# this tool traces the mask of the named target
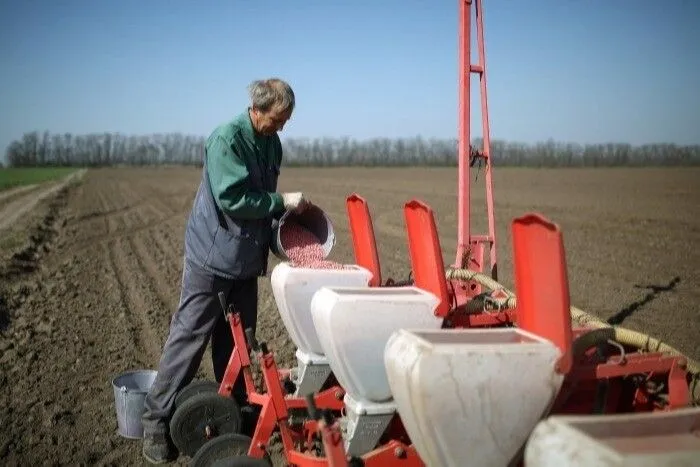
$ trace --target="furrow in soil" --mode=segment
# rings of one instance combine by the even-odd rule
[[[163,306],[163,310],[170,310],[174,311],[177,304],[179,283],[168,283],[167,277],[170,275],[165,273],[162,262],[159,264],[155,258],[153,252],[154,251],[152,237],[149,231],[141,232],[129,238],[134,250],[135,256],[142,272],[145,273],[148,282],[155,291],[160,302]],[[145,241],[143,237],[146,237],[150,241]]]
[[[121,298],[127,317],[131,322],[137,335],[136,345],[145,352],[145,360],[154,364],[158,359],[160,348],[148,316],[148,303],[142,294],[140,282],[134,273],[133,267],[130,267],[127,257],[130,253],[128,245],[124,245],[124,239],[118,239],[109,243],[109,258],[114,269],[121,294]]]

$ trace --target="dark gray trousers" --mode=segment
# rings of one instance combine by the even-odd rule
[[[185,259],[183,269],[180,302],[177,310],[171,318],[169,335],[164,346],[156,379],[145,399],[145,409],[142,419],[145,436],[156,433],[166,433],[177,393],[192,381],[199,367],[206,347],[211,336],[212,352],[212,362],[216,381],[221,383],[233,346],[233,341],[229,324],[226,320],[218,298],[218,293],[223,291],[227,298],[227,303],[231,303],[240,314],[244,329],[251,327],[255,333],[257,317],[258,289],[257,278],[241,280],[229,280],[214,275]],[[245,389],[242,376],[240,374],[233,391],[236,399],[240,405],[245,405]]]

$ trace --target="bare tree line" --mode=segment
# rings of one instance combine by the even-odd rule
[[[95,167],[121,165],[200,165],[204,152],[205,137],[175,133],[130,136],[116,133],[74,135],[32,131],[12,142],[6,149],[6,162],[12,167],[71,166]],[[532,144],[493,140],[491,144],[492,163],[502,166],[557,167],[664,166],[700,165],[700,145],[685,146],[661,143],[637,146],[623,143],[593,144],[581,144],[550,141]],[[456,166],[457,139],[425,139],[421,138],[360,140],[344,138],[284,139],[284,164],[288,166],[441,166]],[[482,141],[476,138],[471,145],[477,149],[482,148]]]

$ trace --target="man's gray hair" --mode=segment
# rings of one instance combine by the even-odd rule
[[[248,87],[251,104],[253,108],[266,112],[275,107],[281,107],[282,111],[293,110],[295,105],[295,95],[290,85],[281,79],[275,78],[253,81]]]

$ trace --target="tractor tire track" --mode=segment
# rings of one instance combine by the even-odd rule
[[[167,279],[167,275],[163,272],[163,268],[158,265],[151,252],[152,250],[147,247],[142,235],[139,234],[129,237],[137,261],[141,269],[147,277],[148,282],[152,285],[163,308],[175,311],[177,304],[177,289]]]
[[[74,180],[78,179],[84,175],[84,171],[77,171],[59,182],[49,183],[46,188],[30,193],[6,204],[0,211],[0,231],[5,229],[14,224],[20,218],[32,210],[40,202],[51,197],[65,187],[66,185]]]
[[[157,363],[161,348],[157,343],[165,340],[163,321],[163,311],[169,308],[169,301],[167,289],[148,251],[141,239],[141,233],[136,234],[132,233],[115,241],[120,255],[116,258],[122,279],[129,277],[128,281],[122,280],[128,289],[128,297],[132,312],[138,318],[143,334],[148,339],[144,346],[149,355],[152,368]],[[152,222],[151,211],[146,208],[128,212],[124,217],[125,226],[127,230],[132,226],[139,226]],[[167,314],[165,320],[167,322]]]
[[[35,189],[40,185],[37,184],[26,185],[7,189],[0,192],[0,203],[1,203],[12,198],[28,192]]]
[[[148,346],[151,336],[144,331],[142,321],[135,317],[131,305],[129,288],[123,278],[123,271],[117,262],[115,247],[114,242],[102,245],[107,260],[109,276],[114,278],[116,285],[116,293],[119,305],[122,315],[125,319],[124,325],[129,337],[128,341],[133,344],[137,354],[141,355],[139,362],[144,362],[143,354],[149,351]]]
[[[182,243],[176,245],[171,241],[167,231],[160,224],[156,229],[152,230],[152,243],[159,253],[161,263],[169,274],[169,280],[179,280],[182,272],[182,265],[183,247]]]
[[[119,239],[108,244],[108,257],[115,274],[115,278],[120,294],[121,300],[127,319],[131,323],[132,331],[136,337],[134,341],[135,346],[144,352],[144,360],[152,364],[157,361],[161,349],[157,344],[156,335],[148,318],[148,305],[140,290],[139,282],[134,280],[133,268],[130,267],[125,257],[128,253],[123,244],[123,240]]]
[[[150,230],[161,225],[169,220],[155,220],[137,227],[128,227],[123,218],[118,218],[116,213],[111,215],[103,217],[102,223],[105,227],[106,233],[98,232],[81,238],[77,238],[65,244],[66,248],[70,250],[64,253],[70,255],[81,252],[96,245],[103,243],[108,243],[138,233]],[[118,215],[123,215],[123,212]]]

